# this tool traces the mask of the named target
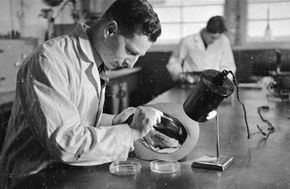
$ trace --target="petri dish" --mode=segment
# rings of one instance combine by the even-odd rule
[[[109,169],[110,173],[121,176],[132,175],[136,174],[141,171],[142,167],[142,166],[138,161],[130,160],[121,160],[119,161],[114,161],[110,164]]]
[[[150,163],[150,167],[151,171],[159,173],[172,173],[179,172],[180,170],[180,165],[178,161],[169,161],[159,160],[155,160],[151,162]]]

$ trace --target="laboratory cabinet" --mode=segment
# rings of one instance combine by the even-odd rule
[[[140,100],[140,96],[139,94],[142,89],[139,84],[140,76],[142,71],[141,67],[135,67],[131,69],[125,69],[109,71],[107,73],[110,79],[110,80],[106,89],[106,94],[104,107],[104,111],[105,113],[116,114],[120,113],[121,111],[130,106],[137,106],[142,104],[142,100]]]

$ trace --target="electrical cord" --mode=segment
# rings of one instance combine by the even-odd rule
[[[234,84],[236,88],[237,92],[237,97],[238,101],[241,105],[243,110],[245,123],[246,125],[247,135],[247,139],[251,139],[251,137],[249,127],[247,118],[247,114],[246,109],[244,103],[240,100],[239,91],[238,83],[234,74],[230,69],[229,72],[233,77]]]
[[[262,121],[266,123],[268,127],[268,132],[263,131],[262,127],[257,124],[257,127],[260,133],[267,138],[269,137],[269,135],[276,131],[274,127],[270,121],[265,119],[262,115],[261,112],[263,110],[269,109],[269,107],[267,106],[260,106],[259,108],[258,106],[258,111],[259,117],[260,117]],[[237,97],[238,101],[241,105],[243,110],[246,127],[247,133],[247,138],[250,139],[251,139],[251,135],[255,134],[257,133],[250,134],[249,126],[248,123],[247,118],[247,114],[245,106],[243,102],[241,102],[239,94],[239,90],[238,83],[235,76],[232,71],[229,71],[233,77],[234,84],[236,88],[237,92]]]
[[[257,123],[257,128],[258,128],[261,134],[267,138],[268,138],[270,134],[272,134],[275,130],[275,129],[271,122],[263,117],[261,112],[263,111],[261,110],[269,110],[269,107],[267,106],[261,106],[257,108],[258,113],[262,121],[266,123],[268,127],[268,131],[267,134],[264,130],[263,132],[262,126],[261,128]]]

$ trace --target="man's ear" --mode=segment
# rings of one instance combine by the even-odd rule
[[[109,36],[111,36],[117,33],[118,31],[118,26],[117,22],[113,20],[114,21],[110,21],[106,26],[104,32],[104,37],[107,38]]]

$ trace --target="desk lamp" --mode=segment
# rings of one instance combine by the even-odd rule
[[[186,114],[192,119],[198,122],[204,122],[209,120],[215,117],[216,131],[216,156],[205,155],[198,159],[197,161],[193,162],[192,167],[219,170],[223,171],[225,169],[233,162],[233,157],[220,156],[219,137],[219,127],[217,111],[218,107],[222,101],[233,93],[234,89],[234,83],[226,76],[231,72],[224,70],[221,72],[212,69],[208,69],[201,73],[200,79],[193,91],[189,95],[183,104],[183,108]]]

